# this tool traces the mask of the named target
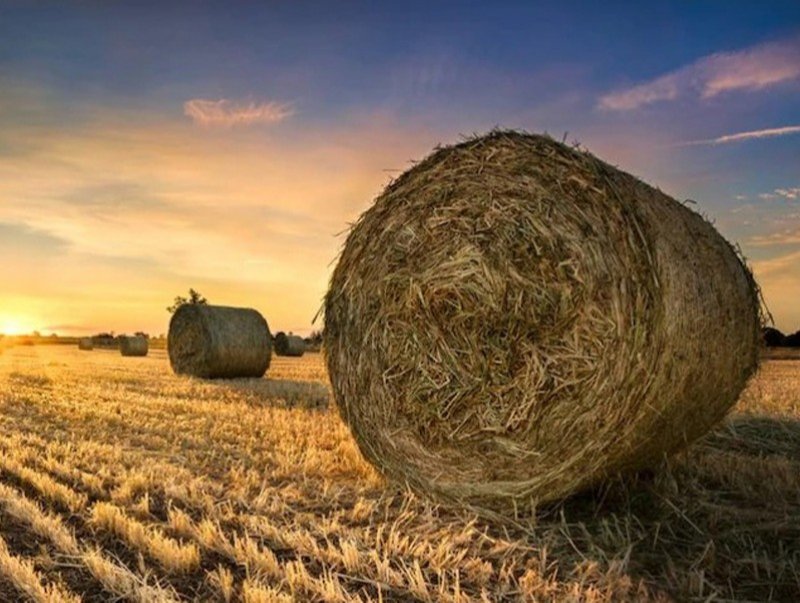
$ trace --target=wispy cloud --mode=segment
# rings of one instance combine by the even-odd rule
[[[67,240],[45,230],[39,229],[20,222],[0,222],[0,251],[5,259],[8,255],[19,256],[34,254],[47,256],[56,253],[62,252],[70,245]]]
[[[800,187],[792,187],[790,188],[776,188],[771,192],[758,194],[758,197],[763,200],[786,199],[784,200],[794,201],[800,199]]]
[[[788,271],[793,273],[800,259],[800,251],[795,251],[773,258],[766,260],[751,262],[751,266],[758,277],[762,277]]]
[[[598,105],[601,109],[614,111],[629,110],[660,101],[674,100],[678,97],[681,87],[678,74],[668,74],[652,81],[619,91],[606,94],[600,98]]]
[[[295,113],[294,109],[291,104],[272,101],[258,103],[253,101],[242,102],[226,99],[213,100],[201,99],[192,99],[184,102],[184,114],[192,119],[195,123],[205,126],[229,126],[255,124],[269,124],[281,122]]]
[[[601,96],[598,103],[600,109],[615,111],[631,110],[660,101],[670,101],[686,95],[696,96],[702,99],[709,99],[722,93],[737,90],[758,90],[800,77],[800,36],[787,40],[763,44],[737,51],[716,53],[702,58],[688,65],[646,82]]]
[[[681,144],[678,146],[711,145],[717,145],[738,142],[755,139],[771,138],[796,134],[800,134],[800,125],[787,126],[748,131],[729,134],[710,139],[690,141]]]
[[[768,247],[784,245],[794,245],[800,243],[800,229],[787,229],[780,232],[751,237],[748,242],[751,245],[758,247]]]
[[[779,212],[779,216],[771,220],[766,219],[762,221],[769,223],[779,228],[771,232],[767,231],[750,237],[748,244],[757,247],[768,247],[800,244],[800,212],[795,209],[799,206],[794,202],[800,199],[800,186],[791,188],[778,188],[771,192],[758,195],[759,199],[769,201],[781,200],[787,202],[775,204],[760,204],[761,210],[755,206],[756,211],[765,216]]]
[[[795,187],[787,189],[775,189],[775,194],[787,199],[791,200],[795,200],[800,199],[800,187]]]
[[[707,78],[702,87],[702,98],[710,98],[724,92],[734,90],[757,90],[797,78],[800,74],[800,37],[788,41],[761,45],[738,52],[716,54],[701,62],[703,71]]]

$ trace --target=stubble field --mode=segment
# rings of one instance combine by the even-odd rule
[[[172,375],[163,349],[145,358],[123,358],[111,351],[82,352],[62,346],[11,347],[0,356],[0,601],[441,601],[800,600],[800,361],[767,360],[725,424],[653,473],[622,481],[540,512],[536,520],[504,526],[434,505],[382,480],[360,455],[348,431],[329,404],[325,365],[317,353],[298,359],[274,358],[266,379],[205,382]]]

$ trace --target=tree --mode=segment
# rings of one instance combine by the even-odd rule
[[[178,308],[186,304],[203,305],[207,304],[207,300],[197,291],[190,287],[189,292],[189,297],[177,296],[175,297],[173,305],[169,306],[167,310],[170,314],[174,314]]]
[[[323,340],[323,335],[322,330],[316,330],[311,332],[311,334],[306,338],[306,342],[311,345],[321,345]]]

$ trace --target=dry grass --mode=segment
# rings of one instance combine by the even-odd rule
[[[540,512],[537,524],[505,528],[441,508],[386,484],[361,457],[346,427],[325,404],[327,383],[321,357],[275,358],[267,379],[207,382],[173,376],[163,350],[133,360],[102,349],[90,355],[63,347],[20,347],[6,350],[0,364],[0,600],[169,601],[440,601],[799,600],[800,582],[800,361],[766,361],[726,424],[653,475],[643,475]]]

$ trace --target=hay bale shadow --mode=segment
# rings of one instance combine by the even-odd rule
[[[216,380],[214,383],[230,389],[238,390],[247,396],[248,402],[265,405],[292,408],[325,409],[329,407],[331,394],[328,387],[318,382],[298,381],[279,379],[254,379],[245,379]]]
[[[756,416],[736,416],[656,471],[639,473],[542,509],[530,533],[518,536],[534,547],[546,542],[551,553],[559,559],[560,571],[573,574],[590,561],[612,573],[620,572],[678,600],[715,600],[800,601],[800,420]]]
[[[700,444],[712,449],[725,450],[739,454],[761,457],[771,455],[779,455],[800,463],[800,420],[787,418],[782,420],[761,416],[744,416],[732,419],[706,437]]]

